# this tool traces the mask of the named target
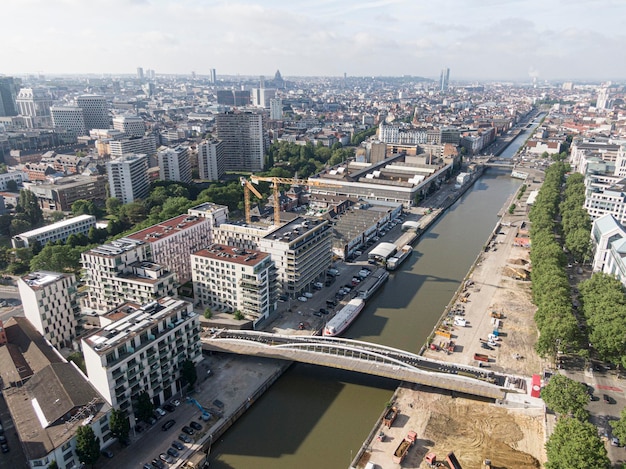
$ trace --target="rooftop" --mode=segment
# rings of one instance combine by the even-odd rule
[[[218,244],[214,244],[205,249],[194,253],[194,255],[207,258],[234,263],[242,265],[253,266],[260,263],[269,256],[269,254],[254,250],[248,250],[240,248]]]
[[[321,224],[326,222],[322,219],[298,217],[287,223],[266,236],[265,239],[273,239],[278,241],[289,242],[316,228],[316,227]]]
[[[61,279],[65,277],[65,274],[54,272],[38,271],[36,272],[32,272],[21,278],[31,289],[36,290],[44,287]]]
[[[160,239],[164,239],[175,234],[179,234],[190,228],[203,222],[206,219],[191,215],[182,215],[165,221],[129,235],[126,238],[136,240],[142,240],[150,243],[155,242]]]
[[[112,241],[111,243],[102,245],[87,251],[88,254],[99,255],[105,257],[114,257],[122,254],[127,251],[135,249],[139,246],[146,244],[142,241],[128,238],[122,238]]]
[[[37,236],[41,234],[47,233],[56,229],[60,229],[66,227],[71,226],[77,223],[92,221],[95,225],[96,219],[93,215],[79,215],[79,216],[60,221],[56,223],[39,228],[16,235],[22,238],[28,238]]]

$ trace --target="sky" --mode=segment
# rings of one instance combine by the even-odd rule
[[[450,80],[539,80],[581,80],[600,81],[626,79],[626,0],[212,0],[3,0],[0,10],[3,18],[0,34],[0,75],[85,73],[106,74],[135,74],[137,66],[169,74],[208,74],[213,67],[219,75],[263,75],[271,77],[278,68],[283,76],[392,76],[411,75],[437,79],[443,68],[450,67]]]

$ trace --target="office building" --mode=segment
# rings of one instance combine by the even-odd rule
[[[305,291],[309,291],[313,283],[325,277],[326,271],[330,266],[332,258],[332,251],[331,226],[327,220],[299,217],[289,222],[258,240],[258,250],[270,254],[277,271],[280,292],[295,298]]]
[[[72,204],[78,200],[85,200],[92,201],[99,206],[104,206],[107,196],[107,176],[96,176],[72,175],[55,179],[54,182],[24,182],[24,188],[35,194],[42,209],[56,211],[71,211]]]
[[[112,158],[118,158],[126,154],[132,153],[139,154],[145,154],[152,158],[156,153],[156,139],[154,135],[146,135],[144,136],[127,138],[112,140],[108,143],[109,147],[109,151]]]
[[[220,140],[211,139],[211,140],[204,141],[198,145],[198,160],[199,178],[203,180],[214,181],[219,181],[225,173],[225,166],[224,143]]]
[[[212,68],[211,70],[210,68],[210,81],[212,84],[216,84],[217,80],[216,79],[216,69]]]
[[[205,248],[211,244],[211,235],[212,223],[211,219],[195,215],[187,215],[183,214],[126,236],[128,239],[142,241],[149,244],[153,261],[164,266],[176,274],[177,282],[182,285],[192,279],[190,254]]]
[[[281,120],[283,117],[283,109],[282,100],[279,98],[272,98],[269,105],[270,111],[270,119],[275,120]]]
[[[113,118],[113,128],[122,132],[128,137],[143,137],[145,133],[145,125],[143,120],[141,117],[134,115],[120,115]]]
[[[165,296],[174,295],[176,290],[175,274],[162,265],[154,263],[151,252],[151,244],[143,241],[126,238],[121,238],[82,253],[81,258],[85,282],[88,287],[88,293],[83,306],[102,314],[127,301],[143,304]]]
[[[137,67],[136,72],[137,77],[139,80],[143,80],[144,78],[144,71],[142,67]]]
[[[77,106],[52,106],[50,109],[54,128],[61,128],[71,132],[77,136],[87,135],[84,116],[83,109]]]
[[[251,90],[251,98],[253,106],[262,108],[266,109],[270,108],[270,101],[275,98],[276,90],[260,87],[262,88],[255,88]]]
[[[202,360],[199,318],[193,311],[191,303],[167,297],[142,305],[125,304],[109,314],[112,322],[82,338],[82,347],[88,376],[93,385],[110,405],[127,413],[131,422],[135,422],[133,403],[141,392],[147,392],[155,406],[161,405],[183,389],[181,378],[182,364],[187,360],[196,363]]]
[[[17,80],[12,77],[4,77],[0,76],[0,117],[16,116],[18,114],[16,104],[16,100],[19,87],[19,80]]]
[[[9,181],[15,181],[15,183],[18,187],[22,185],[23,181],[26,180],[26,174],[22,171],[13,171],[9,172],[0,174],[0,193],[8,190]]]
[[[233,106],[246,106],[250,105],[250,91],[246,90],[219,90],[216,92],[218,104]]]
[[[71,218],[13,236],[11,241],[14,248],[30,247],[36,242],[43,246],[50,242],[55,242],[59,241],[64,242],[73,234],[82,234],[86,236],[91,228],[96,226],[96,218],[92,215],[81,215]]]
[[[173,148],[168,148],[158,151],[157,157],[159,169],[159,178],[163,181],[177,181],[185,183],[192,183],[191,165],[188,147],[179,145]]]
[[[235,247],[218,244],[214,244],[196,253],[191,256],[195,302],[200,302],[203,308],[209,307],[214,311],[239,311],[247,318],[251,320],[256,324],[269,318],[271,312],[275,310],[276,298],[276,274],[270,255],[259,251],[247,250]]]
[[[445,68],[441,70],[440,81],[440,91],[444,92],[448,91],[449,87],[449,78],[450,70],[449,68]]]
[[[223,141],[224,151],[225,170],[250,171],[262,171],[264,166],[266,143],[264,128],[264,118],[263,114],[248,112],[230,112],[216,115],[216,122],[217,138]]]
[[[17,284],[25,316],[40,334],[46,338],[56,349],[73,348],[73,342],[77,335],[78,318],[81,313],[77,301],[77,292],[76,279],[74,275],[54,272],[36,271],[18,279]]]
[[[116,441],[111,433],[109,423],[111,408],[83,373],[72,363],[67,362],[41,335],[25,317],[13,317],[4,323],[7,340],[6,345],[0,345],[0,380],[3,400],[10,416],[2,421],[6,433],[15,434],[21,445],[21,450],[26,460],[19,466],[33,468],[46,468],[55,460],[59,468],[67,469],[81,467],[81,462],[76,450],[76,431],[82,424],[91,427],[103,450]],[[9,463],[8,455],[2,454],[2,467],[19,467]]]
[[[594,220],[591,233],[591,237],[594,255],[592,264],[594,272],[603,272],[614,277],[626,287],[626,231],[614,216],[610,214],[606,214]]]
[[[20,115],[24,117],[27,127],[32,128],[48,126],[52,126],[52,121],[50,108],[52,107],[52,98],[48,90],[44,88],[21,88],[16,99],[17,109]]]
[[[76,102],[77,106],[83,109],[85,127],[87,131],[94,129],[106,129],[110,127],[110,121],[108,107],[105,97],[98,95],[81,95],[76,98]]]
[[[148,162],[148,157],[144,154],[128,154],[107,162],[107,171],[108,175],[110,196],[118,199],[123,205],[132,202],[137,199],[142,199],[147,197],[149,193]]]

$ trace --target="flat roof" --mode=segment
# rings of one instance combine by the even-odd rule
[[[141,240],[151,243],[158,241],[160,239],[164,239],[173,235],[178,234],[194,226],[206,221],[206,219],[193,215],[185,215],[183,214],[134,233],[127,236],[128,239]]]
[[[368,257],[377,256],[386,258],[390,256],[396,252],[397,248],[395,244],[386,242],[381,242],[369,252]]]
[[[15,237],[26,238],[34,237],[57,229],[69,226],[85,221],[93,220],[95,226],[96,218],[92,215],[80,215],[75,217],[57,222],[53,224],[22,233],[18,235],[15,235]]]
[[[31,289],[36,290],[65,277],[65,274],[61,273],[54,272],[40,271],[32,272],[21,278]]]
[[[259,251],[218,244],[214,244],[205,249],[204,249],[193,254],[193,255],[237,264],[242,265],[254,266],[262,262],[265,258],[269,257],[269,254]]]
[[[98,255],[105,257],[114,257],[119,255],[126,251],[134,249],[146,243],[142,240],[139,240],[127,238],[121,238],[110,243],[101,245],[86,252],[87,254]]]
[[[283,241],[288,242],[293,240],[296,238],[304,235],[321,224],[325,222],[325,220],[314,218],[306,218],[300,216],[282,226],[264,237],[266,239],[274,239],[278,241]]]

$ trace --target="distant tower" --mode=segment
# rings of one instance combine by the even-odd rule
[[[144,72],[142,67],[137,67],[137,77],[139,80],[143,80],[144,78]]]
[[[210,80],[212,84],[215,84],[216,82],[216,69],[214,68],[213,67],[210,71]]]
[[[441,70],[440,81],[440,91],[444,92],[448,91],[449,85],[449,78],[450,70],[449,68],[445,68]]]
[[[196,78],[196,72],[194,71],[192,71],[191,74],[193,80],[197,79]]]

